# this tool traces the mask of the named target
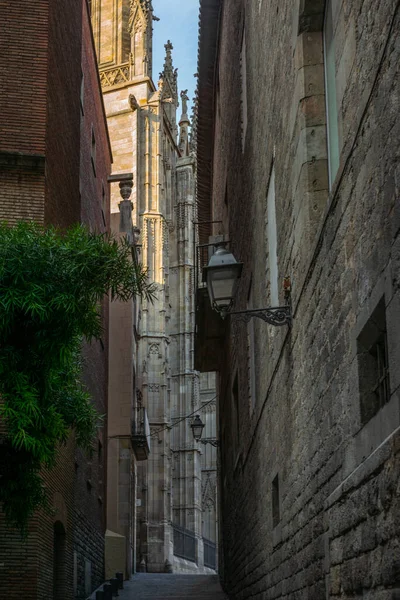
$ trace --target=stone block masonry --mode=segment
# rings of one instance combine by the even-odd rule
[[[400,589],[399,552],[399,458],[400,264],[398,80],[400,15],[398,2],[340,1],[257,2],[236,0],[222,5],[215,96],[213,151],[212,219],[222,221],[236,259],[245,264],[234,308],[243,311],[251,294],[254,308],[270,305],[268,261],[267,192],[274,171],[279,283],[287,275],[292,281],[293,326],[290,330],[270,328],[260,321],[254,321],[254,344],[249,344],[247,327],[231,320],[230,334],[225,337],[225,361],[220,374],[222,569],[226,589],[234,600],[260,599],[395,598]],[[339,164],[337,173],[329,173],[325,103],[323,14],[329,4],[333,9]],[[376,385],[368,401],[376,404],[366,420],[361,405],[360,366],[367,352],[375,366],[378,354],[382,360],[381,384]],[[242,85],[247,89],[247,132],[244,140],[240,122]],[[246,80],[240,70],[242,39],[246,39]],[[250,397],[249,362],[255,370],[254,398]],[[199,139],[199,166],[208,147]],[[385,316],[378,328],[375,315],[381,305]],[[375,331],[365,349],[365,330]],[[206,22],[207,3],[203,2],[201,22]],[[198,173],[200,187],[209,175]],[[233,391],[238,381],[237,404]],[[207,31],[199,36],[206,44]]]

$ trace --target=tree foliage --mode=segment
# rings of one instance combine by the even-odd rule
[[[54,465],[59,444],[66,441],[71,430],[75,430],[76,442],[85,449],[90,449],[99,421],[99,417],[81,380],[82,369],[81,346],[83,339],[90,341],[100,337],[102,332],[100,305],[105,295],[127,301],[137,294],[152,300],[154,291],[142,266],[136,261],[128,242],[114,240],[110,235],[92,233],[82,226],[76,226],[65,233],[53,228],[45,229],[34,223],[21,222],[15,226],[0,225],[0,416],[3,426],[0,448],[0,499],[8,521],[24,529],[29,518],[37,507],[47,502],[41,475],[42,469],[49,469]]]

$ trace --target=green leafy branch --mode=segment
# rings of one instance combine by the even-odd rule
[[[22,222],[13,227],[0,223],[0,416],[5,432],[0,439],[0,500],[9,522],[25,529],[29,518],[38,507],[45,505],[45,495],[40,474],[41,469],[54,466],[59,444],[65,442],[73,428],[78,445],[90,449],[99,421],[99,417],[82,382],[82,368],[81,349],[82,341],[100,338],[102,331],[100,307],[105,294],[125,302],[138,295],[152,302],[156,287],[148,282],[147,272],[137,261],[127,240],[117,240],[108,234],[91,233],[84,226],[77,226],[65,232],[52,228],[44,228],[32,222]]]

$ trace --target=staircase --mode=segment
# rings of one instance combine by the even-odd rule
[[[218,575],[185,575],[163,574],[136,574],[130,581],[124,583],[124,590],[119,590],[119,600],[162,600],[166,599],[171,600],[228,600],[220,585]]]

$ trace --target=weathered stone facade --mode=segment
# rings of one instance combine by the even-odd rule
[[[219,420],[221,443],[221,510],[222,554],[220,563],[226,588],[233,598],[369,598],[390,599],[400,594],[399,547],[399,429],[400,251],[399,168],[399,2],[296,0],[235,0],[210,2],[201,0],[197,138],[199,220],[217,220],[237,260],[245,263],[234,306],[235,311],[270,306],[272,302],[284,303],[282,279],[291,277],[293,327],[274,328],[257,319],[246,325],[232,320],[219,342]],[[334,169],[333,133],[327,143],[326,64],[333,46],[338,152],[338,167]],[[380,383],[372,386],[379,359],[382,366]],[[329,41],[326,11],[330,11],[333,32]],[[220,233],[210,225],[208,235]]]
[[[156,86],[152,79],[152,23],[155,18],[151,0],[118,1],[96,0],[92,2],[92,19],[114,160],[113,175],[133,174],[131,221],[141,232],[137,251],[157,289],[157,297],[153,304],[144,300],[131,310],[128,306],[128,317],[111,336],[120,360],[110,363],[110,412],[118,412],[118,426],[109,431],[110,447],[125,445],[124,456],[130,465],[121,482],[125,494],[124,519],[133,519],[131,532],[123,529],[115,491],[120,463],[117,449],[109,454],[108,529],[131,540],[132,549],[132,567],[153,572],[162,572],[171,568],[175,571],[196,571],[203,569],[202,512],[201,496],[203,447],[194,442],[188,419],[182,419],[203,406],[198,375],[193,366],[194,303],[193,298],[194,273],[195,163],[189,143],[189,122],[186,93],[178,94],[177,73],[172,61],[172,44],[167,42],[164,67]],[[146,408],[149,420],[151,447],[148,461],[137,461],[126,438],[132,413],[138,406]],[[187,531],[195,539],[195,552],[190,560],[177,555],[174,546],[174,525]],[[112,222],[116,220],[118,230],[120,196],[117,184],[113,184],[111,199]],[[182,114],[178,124],[176,116],[180,97],[182,101]],[[133,547],[135,537],[132,528],[136,526],[136,546]],[[111,324],[115,307],[111,304]],[[126,476],[129,471],[132,475],[131,484]]]

